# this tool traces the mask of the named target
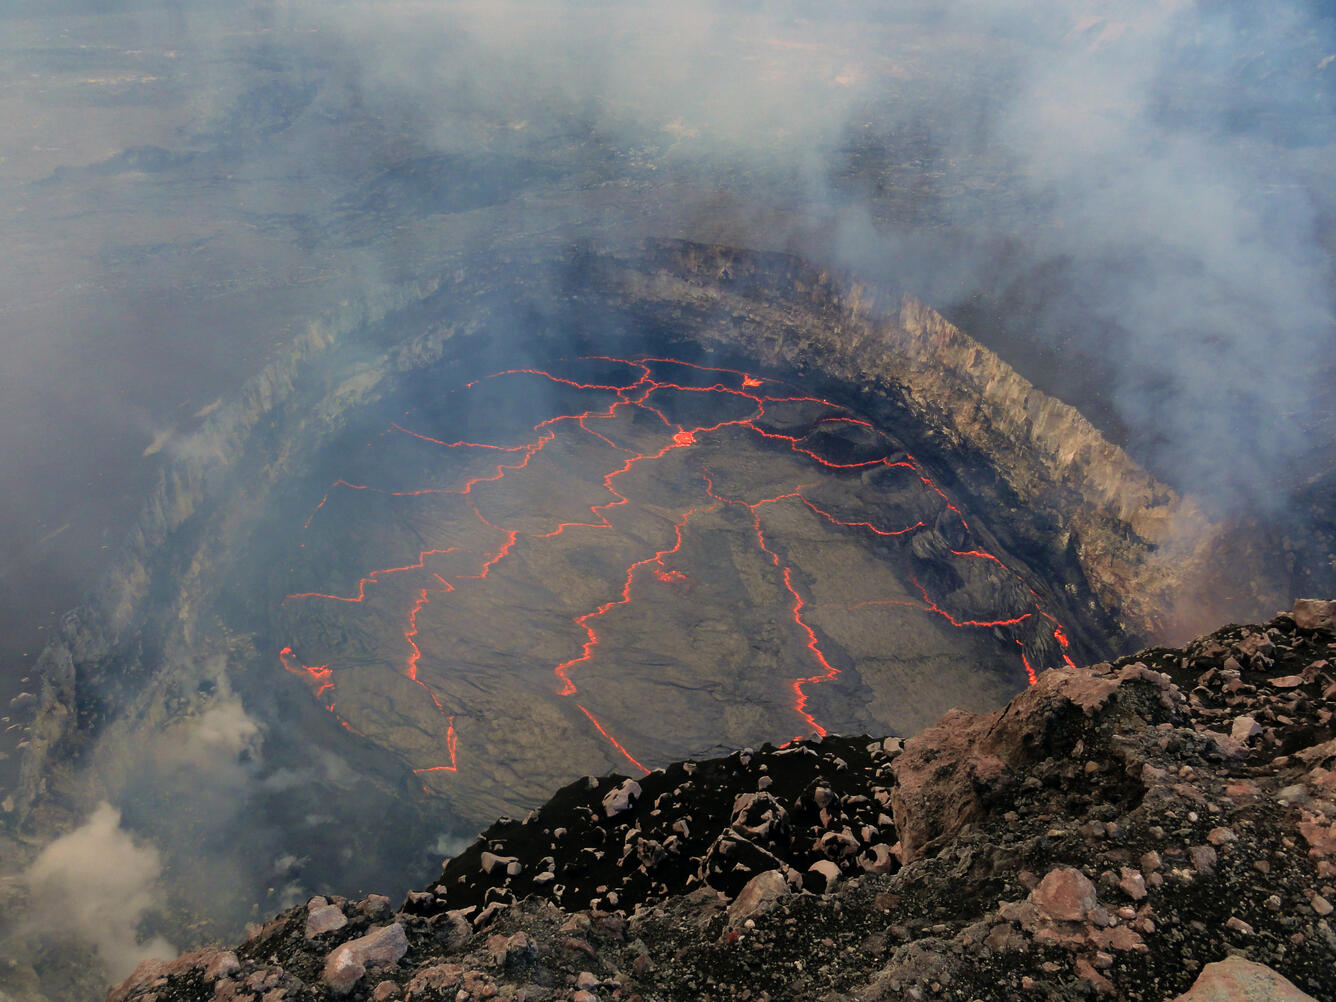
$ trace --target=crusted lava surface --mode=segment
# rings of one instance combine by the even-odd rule
[[[1157,648],[1109,664],[1051,670],[996,714],[953,713],[910,740],[833,737],[675,765],[636,779],[614,776],[573,782],[523,821],[501,819],[444,867],[441,878],[394,908],[385,897],[314,899],[258,927],[235,949],[210,948],[164,963],[146,962],[110,1000],[452,999],[596,1000],[601,999],[1169,999],[1229,972],[1289,980],[1296,998],[1336,996],[1336,937],[1329,918],[1336,895],[1336,668],[1336,602],[1302,602],[1263,626],[1228,626],[1181,649]]]
[[[292,490],[312,500],[280,552],[286,591],[275,613],[279,663],[353,736],[399,757],[421,785],[477,825],[503,811],[528,809],[567,775],[611,767],[635,770],[726,748],[833,730],[919,730],[952,704],[991,708],[1033,679],[1035,669],[1071,661],[1069,635],[1051,586],[996,544],[982,517],[944,489],[900,441],[841,404],[770,377],[668,357],[587,355],[470,378],[439,372],[438,401],[391,413],[365,444],[354,435],[330,448],[337,477],[326,486],[299,479]]]

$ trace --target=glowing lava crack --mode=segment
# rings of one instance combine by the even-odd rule
[[[808,668],[772,682],[787,693],[790,732],[827,734],[813,700],[820,686],[838,686],[852,663],[830,631],[862,636],[868,615],[903,609],[936,617],[955,630],[986,631],[1006,648],[1016,643],[1026,679],[1035,682],[1034,656],[1067,658],[1068,634],[1040,605],[1039,595],[998,556],[979,545],[960,508],[895,440],[829,399],[786,392],[785,383],[740,371],[657,357],[630,359],[592,356],[564,361],[560,372],[531,368],[506,369],[451,391],[477,412],[487,411],[487,401],[469,397],[499,388],[530,400],[551,398],[554,407],[521,441],[478,442],[419,426],[413,411],[388,425],[374,453],[393,447],[437,450],[411,473],[427,481],[406,487],[338,477],[306,517],[298,550],[319,536],[337,498],[358,496],[384,526],[402,522],[405,556],[359,573],[355,583],[338,589],[291,591],[283,604],[330,603],[315,626],[278,652],[282,669],[306,681],[316,699],[353,735],[372,732],[345,699],[340,680],[385,656],[375,640],[378,622],[398,622],[397,674],[419,692],[438,726],[419,725],[437,757],[407,763],[420,777],[457,775],[462,752],[457,725],[472,719],[454,663],[458,649],[487,646],[503,653],[511,639],[487,628],[485,609],[504,622],[511,603],[548,593],[573,604],[602,586],[606,595],[576,614],[538,609],[522,614],[553,639],[523,651],[528,664],[573,627],[568,656],[547,661],[555,685],[526,699],[566,698],[613,756],[647,771],[619,733],[646,732],[646,721],[612,719],[618,702],[591,701],[576,682],[607,659],[610,631],[637,605],[712,612],[698,595],[717,587],[709,560],[726,544],[746,589],[771,591],[774,613],[756,612],[757,630],[792,651],[775,657]],[[803,565],[819,547],[849,544],[900,570],[894,579],[851,569],[847,580],[823,585]],[[974,612],[953,607],[913,570],[930,558],[953,595],[969,592],[962,583],[975,580],[1016,607]],[[605,569],[613,554],[629,555],[619,576],[596,570],[539,572],[554,560]],[[430,613],[456,641],[423,648],[422,622]],[[321,545],[344,561],[362,559],[360,543],[344,554],[337,537]],[[579,488],[599,492],[578,505],[589,515],[567,513]],[[301,575],[338,573],[311,556]],[[506,590],[483,591],[507,568]],[[902,578],[913,584],[900,595],[883,591]],[[904,510],[904,524],[885,524],[887,512]],[[366,635],[357,651],[346,638]],[[384,508],[411,503],[426,509]]]

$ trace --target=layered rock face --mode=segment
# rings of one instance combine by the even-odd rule
[[[1157,480],[1101,435],[1075,408],[1040,391],[996,355],[909,294],[898,299],[881,290],[842,288],[833,276],[797,264],[725,249],[663,244],[657,248],[654,271],[619,275],[629,300],[690,314],[702,339],[722,345],[738,345],[762,358],[861,386],[900,402],[943,451],[987,458],[975,471],[968,462],[955,464],[959,476],[980,492],[995,490],[999,504],[1031,506],[1053,519],[1052,547],[1070,546],[1099,603],[1116,612],[1128,633],[1147,638],[1183,631],[1185,617],[1199,617],[1204,609],[1179,609],[1178,595],[1203,592],[1209,549],[1219,530],[1196,504]],[[1283,604],[1290,595],[1265,595],[1265,604]]]
[[[1330,629],[1336,603],[1306,603],[1260,627],[1228,627],[1179,649],[1158,648],[1089,668],[1053,670],[995,714],[954,714],[911,740],[829,739],[678,765],[633,782],[616,776],[570,786],[522,823],[503,819],[445,867],[441,879],[393,909],[384,897],[315,899],[268,922],[232,951],[210,949],[167,964],[145,963],[112,999],[570,999],[853,999],[1114,998],[1157,1000],[1249,997],[1330,998],[1336,987],[1336,938],[1330,919],[1336,894],[1336,636]]]

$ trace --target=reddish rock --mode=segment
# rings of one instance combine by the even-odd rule
[[[1221,962],[1208,964],[1188,991],[1175,998],[1172,1002],[1318,1002],[1278,973],[1265,966],[1232,955]]]
[[[1081,957],[1076,960],[1075,965],[1076,974],[1095,988],[1098,992],[1110,994],[1115,992],[1115,986],[1107,977],[1100,973],[1088,959]]]
[[[240,964],[235,953],[231,951],[216,951],[211,959],[206,962],[204,968],[204,976],[206,981],[215,981],[220,978],[226,977],[240,970]],[[203,951],[206,957],[210,951]]]
[[[834,887],[841,877],[841,872],[837,864],[830,860],[819,860],[808,867],[808,872],[820,874],[825,881],[825,889],[828,891]]]
[[[1049,872],[1030,895],[1030,900],[1040,912],[1055,920],[1077,922],[1084,921],[1096,902],[1095,886],[1080,871],[1069,867],[1060,867]]]
[[[1254,934],[1254,929],[1250,924],[1240,919],[1236,916],[1231,916],[1226,922],[1226,927],[1245,936],[1250,936]]]
[[[1233,721],[1230,735],[1234,741],[1245,744],[1254,737],[1264,733],[1261,727],[1251,715],[1241,715]]]
[[[759,874],[749,880],[727,910],[730,925],[739,926],[748,919],[763,915],[772,909],[779,901],[788,896],[791,892],[788,882],[779,870],[770,870]]]
[[[357,910],[373,920],[386,918],[391,914],[392,910],[390,899],[386,896],[372,893],[368,895],[358,903]]]
[[[1143,875],[1137,870],[1127,867],[1121,867],[1118,887],[1129,897],[1135,901],[1139,901],[1146,897],[1147,892]]]
[[[1336,854],[1336,823],[1327,824],[1315,819],[1302,821],[1298,825],[1298,829],[1310,846],[1309,855],[1316,858]]]
[[[397,963],[407,951],[408,944],[404,929],[399,923],[395,923],[370,932],[364,936],[340,945],[328,955],[322,975],[322,980],[334,994],[346,994],[366,972],[369,967]]]
[[[1038,753],[1033,742],[1038,722],[1053,719],[1074,708],[1088,717],[1105,704],[1121,685],[1148,680],[1161,690],[1161,701],[1176,706],[1183,698],[1165,676],[1137,662],[1114,671],[1107,667],[1054,669],[1043,673],[1037,683],[1015,697],[1005,709],[989,714],[974,714],[958,709],[949,711],[937,725],[904,742],[904,750],[890,766],[897,782],[891,793],[893,821],[900,840],[902,862],[909,863],[929,852],[934,842],[951,836],[983,815],[983,805],[978,790],[1007,784],[1011,772],[1030,763]]]
[[[143,988],[158,979],[201,972],[207,982],[212,982],[224,978],[241,968],[235,953],[213,947],[209,947],[182,955],[170,961],[151,959],[141,962],[125,980],[108,994],[106,1002],[123,1002],[134,995],[137,989]]]
[[[1204,875],[1214,874],[1218,859],[1217,854],[1214,848],[1208,845],[1190,847],[1189,854],[1195,869]]]
[[[1102,929],[1087,928],[1087,939],[1094,945],[1103,949],[1123,952],[1132,951],[1143,953],[1148,952],[1148,948],[1139,934],[1125,924]]]
[[[1295,757],[1306,764],[1314,766],[1336,759],[1336,738],[1301,750],[1295,753]]]
[[[891,847],[882,842],[869,847],[860,862],[864,871],[874,874],[886,874],[891,872],[895,862]]]
[[[147,984],[161,975],[166,967],[165,962],[154,959],[149,959],[139,963],[131,974],[117,987],[112,989],[108,995],[106,1002],[124,1002],[140,987]]]
[[[335,905],[325,904],[315,906],[313,901],[308,907],[308,913],[305,928],[305,937],[310,939],[326,932],[333,931],[346,926],[348,921],[342,910]]]
[[[953,709],[934,727],[909,740],[891,767],[897,782],[891,793],[893,819],[900,841],[902,861],[907,864],[920,856],[928,843],[958,829],[981,816],[982,805],[974,791],[972,762],[977,744],[987,732],[992,722],[992,715],[979,715]]]
[[[453,997],[452,989],[456,988],[463,979],[465,968],[458,964],[447,963],[430,966],[416,973],[409,983],[406,997],[410,1000],[421,997]]]
[[[1297,626],[1304,629],[1321,629],[1336,632],[1336,600],[1296,599],[1291,614]]]

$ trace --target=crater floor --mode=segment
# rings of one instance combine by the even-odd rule
[[[310,500],[274,561],[274,684],[301,682],[354,741],[371,743],[395,755],[430,794],[445,796],[460,818],[480,821],[529,806],[573,774],[645,770],[718,749],[827,733],[912,733],[955,705],[988,709],[1066,657],[1067,636],[1032,583],[995,544],[979,516],[952,497],[892,435],[840,404],[763,375],[665,358],[588,356],[460,378],[452,369],[433,393],[383,408],[384,426],[359,442],[335,441],[314,464],[328,479],[291,488]]]

